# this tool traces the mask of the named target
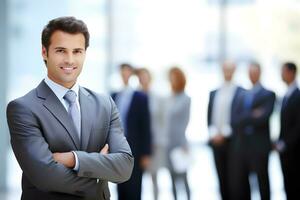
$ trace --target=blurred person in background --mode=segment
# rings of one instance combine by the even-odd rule
[[[283,172],[284,186],[286,194],[287,200],[295,200],[300,198],[299,192],[300,190],[300,161],[299,157],[300,153],[300,93],[297,82],[296,78],[297,74],[297,67],[293,62],[288,62],[283,64],[281,72],[282,79],[288,87],[287,91],[283,99],[281,108],[280,123],[281,124],[280,131],[279,140],[275,144],[275,148],[280,154],[281,167]]]
[[[116,103],[119,110],[124,129],[125,136],[127,139],[132,151],[134,158],[134,166],[131,178],[126,182],[118,185],[118,196],[119,200],[141,200],[142,182],[142,178],[144,170],[148,168],[150,163],[151,149],[151,144],[150,116],[148,102],[148,98],[146,94],[142,92],[134,90],[129,84],[129,78],[133,75],[134,71],[133,67],[128,64],[121,64],[120,71],[122,79],[124,86],[121,92],[111,94]]]
[[[229,158],[230,144],[232,136],[232,123],[234,115],[233,114],[234,106],[237,105],[237,100],[239,95],[244,89],[238,86],[233,82],[233,78],[236,67],[234,63],[227,61],[223,63],[222,68],[224,83],[217,89],[211,92],[209,99],[207,120],[210,137],[209,141],[209,145],[212,147],[216,170],[218,176],[220,193],[223,200],[229,200],[229,181],[230,177],[229,170]]]
[[[240,96],[236,107],[235,114],[237,117],[234,118],[233,125],[235,134],[232,143],[233,150],[232,148],[233,160],[231,169],[233,173],[231,180],[232,185],[231,200],[251,200],[251,195],[249,179],[250,174],[255,175],[258,183],[261,200],[270,200],[270,187],[268,171],[269,155],[272,145],[270,137],[270,117],[273,111],[275,101],[276,97],[275,93],[263,87],[260,81],[261,73],[261,68],[259,64],[254,62],[249,65],[249,78],[252,84],[252,89],[245,91]]]
[[[185,191],[188,200],[191,198],[190,189],[188,182],[187,175],[187,167],[183,165],[189,164],[184,161],[185,157],[187,157],[189,152],[189,148],[186,136],[186,129],[189,122],[190,116],[190,108],[191,100],[189,96],[185,93],[186,79],[184,72],[180,68],[176,67],[172,67],[169,72],[169,78],[172,95],[167,99],[165,115],[166,117],[166,133],[168,137],[168,169],[169,169],[172,181],[172,187],[174,199],[177,200],[178,182],[181,181],[184,183]]]
[[[156,94],[151,88],[152,77],[149,70],[146,68],[140,68],[136,70],[139,81],[141,89],[148,97],[148,101],[150,113],[151,123],[152,145],[152,153],[150,165],[148,169],[151,175],[153,184],[153,191],[154,199],[157,200],[159,195],[159,190],[158,186],[157,177],[158,170],[166,165],[166,148],[167,140],[165,132],[163,117],[163,110],[164,106],[163,103],[163,99]]]

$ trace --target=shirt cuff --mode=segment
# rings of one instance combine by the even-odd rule
[[[75,159],[75,165],[73,169],[73,170],[78,171],[79,171],[79,163],[77,153],[76,155],[75,151],[72,151],[73,155],[74,153]]]
[[[209,132],[210,136],[210,138],[211,138],[217,135],[218,133],[218,131],[216,127],[211,125],[211,126],[208,127]]]
[[[230,127],[227,123],[226,126],[225,124],[222,128],[222,135],[225,137],[229,137],[231,135],[232,131],[231,125]]]

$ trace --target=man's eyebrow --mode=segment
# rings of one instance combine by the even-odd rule
[[[82,51],[86,49],[83,48],[76,48],[72,50],[81,50]]]
[[[64,47],[56,47],[53,49],[67,49]]]
[[[64,50],[68,48],[63,47],[56,47],[53,49],[59,50],[63,49]],[[73,50],[79,51],[78,50],[82,51],[86,49],[83,48],[74,48]]]

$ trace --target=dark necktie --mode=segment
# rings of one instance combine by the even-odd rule
[[[64,96],[63,98],[68,102],[69,106],[68,111],[69,115],[71,118],[74,124],[78,134],[79,139],[80,139],[81,125],[80,118],[80,114],[79,109],[77,105],[76,100],[77,96],[75,92],[71,90],[69,90]]]
[[[280,109],[284,109],[287,104],[288,99],[289,98],[285,95],[282,102],[282,108]]]

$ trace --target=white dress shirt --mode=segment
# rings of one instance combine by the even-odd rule
[[[76,99],[76,103],[80,113],[79,95],[79,86],[77,82],[75,84],[71,89],[66,88],[58,84],[53,81],[47,76],[46,77],[44,80],[45,82],[54,93],[59,100],[65,108],[68,113],[68,109],[69,105],[67,101],[63,98],[66,93],[70,90],[72,90],[76,93],[77,97]],[[80,170],[79,169],[79,163],[77,155],[74,151],[72,151],[75,157],[75,166],[73,169],[76,171]],[[79,133],[79,140],[81,137],[81,133]]]
[[[231,116],[231,110],[233,98],[237,87],[236,85],[230,82],[226,82],[216,91],[215,96],[213,103],[212,116],[212,123],[209,127],[210,136],[213,137],[217,135],[217,134],[221,134],[225,137],[229,137],[232,133],[232,129],[230,124]]]
[[[291,96],[295,89],[297,89],[298,85],[297,87],[297,82],[295,79],[288,87],[287,91],[285,95],[285,96],[287,99]]]

